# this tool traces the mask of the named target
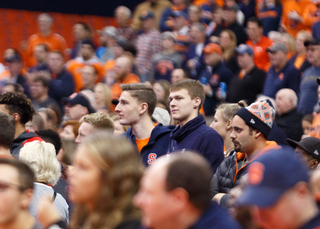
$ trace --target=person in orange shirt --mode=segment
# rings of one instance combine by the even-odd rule
[[[302,15],[304,25],[306,26],[308,30],[312,30],[311,29],[314,23],[320,20],[320,1],[318,0],[316,0],[315,5],[314,3],[308,4],[304,10],[303,14]]]
[[[96,68],[98,73],[98,77],[96,81],[96,83],[101,81],[104,73],[104,67],[102,63],[101,64],[100,59],[95,56],[95,49],[96,47],[91,39],[87,39],[82,42],[82,43],[80,51],[80,56],[75,59],[68,61],[66,65],[67,65],[67,70],[72,73],[74,79],[75,85],[75,92],[79,92],[84,86],[81,73],[81,69],[85,66],[88,65],[92,65]]]
[[[140,79],[137,75],[132,73],[132,66],[133,66],[132,62],[129,57],[125,56],[124,56],[117,58],[115,64],[115,79],[116,81],[111,87],[113,99],[119,99],[120,95],[121,95],[122,91],[120,84],[124,84],[139,83]],[[115,106],[110,109],[114,110]]]
[[[301,30],[303,30],[307,29],[306,25],[305,25],[303,20],[303,16],[302,16],[305,9],[309,7],[310,4],[314,4],[309,0],[287,0],[283,3],[282,20],[281,26],[283,30],[292,35],[296,38],[296,34]]]
[[[47,44],[50,50],[58,50],[64,54],[66,49],[67,49],[67,44],[64,38],[60,35],[52,32],[51,28],[52,28],[53,19],[51,18],[49,14],[45,13],[38,15],[38,19],[39,33],[32,35],[28,40],[27,48],[25,51],[24,56],[26,63],[27,66],[30,67],[34,66],[37,63],[35,58],[33,54],[34,54],[34,50],[36,46],[40,43],[42,43]]]
[[[270,62],[268,54],[266,51],[273,43],[273,41],[267,37],[263,35],[263,25],[261,20],[255,17],[253,17],[248,19],[247,25],[249,40],[245,43],[253,47],[254,51],[254,61],[256,66],[260,69],[265,70],[263,71],[268,71],[268,70],[270,66]]]

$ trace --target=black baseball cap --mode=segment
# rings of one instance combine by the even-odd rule
[[[320,39],[314,38],[315,39],[305,41],[304,44],[306,46],[311,45],[309,44],[314,45],[320,45]]]
[[[78,94],[74,97],[71,96],[71,98],[69,97],[65,97],[62,99],[62,103],[65,105],[72,104],[70,105],[75,105],[79,104],[87,108],[89,113],[89,114],[97,112],[96,111],[92,106],[90,103],[90,102],[83,94],[79,93],[76,93]]]
[[[291,147],[295,148],[298,146],[304,150],[304,151],[310,155],[315,159],[320,162],[320,139],[319,139],[315,137],[308,137],[303,139],[298,142],[288,138],[287,141]]]

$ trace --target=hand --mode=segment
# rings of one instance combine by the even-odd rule
[[[301,22],[302,21],[302,17],[295,11],[292,11],[288,13],[288,17],[290,20],[299,21]]]
[[[47,228],[53,224],[61,220],[61,216],[56,206],[53,204],[52,199],[52,195],[45,195],[39,199],[37,217],[41,224],[46,228]]]
[[[203,83],[202,85],[204,89],[205,94],[208,96],[212,95],[210,96],[212,96],[213,93],[212,90],[211,86],[207,83],[207,84],[204,85]]]
[[[193,59],[189,59],[191,60],[188,60],[187,65],[187,67],[191,69],[195,69],[196,68],[196,64],[194,60]]]
[[[41,76],[47,80],[50,80],[51,82],[51,73],[47,71],[38,71],[34,73],[36,77],[37,76]]]

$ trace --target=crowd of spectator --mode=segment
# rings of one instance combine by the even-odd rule
[[[5,51],[0,73],[0,228],[73,228],[94,229],[99,228],[122,229],[150,228],[159,229],[182,228],[202,229],[207,228],[262,228],[315,229],[320,227],[320,171],[320,45],[320,1],[300,0],[245,0],[241,1],[227,0],[145,0],[132,11],[125,6],[118,6],[114,12],[118,27],[110,26],[94,31],[89,23],[77,22],[70,30],[74,36],[74,47],[68,47],[64,38],[52,30],[54,21],[48,13],[42,13],[37,17],[38,33],[33,35],[19,47],[8,47]]]

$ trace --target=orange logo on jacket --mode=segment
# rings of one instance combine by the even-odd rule
[[[156,162],[157,154],[154,153],[150,153],[148,156],[148,161],[147,162],[148,164],[152,164]]]
[[[249,166],[248,173],[248,183],[251,185],[256,185],[261,184],[259,183],[263,180],[264,172],[265,168],[263,164],[259,162],[254,162]]]
[[[280,73],[278,77],[280,81],[281,79],[281,82],[284,78],[284,74],[282,73]]]

